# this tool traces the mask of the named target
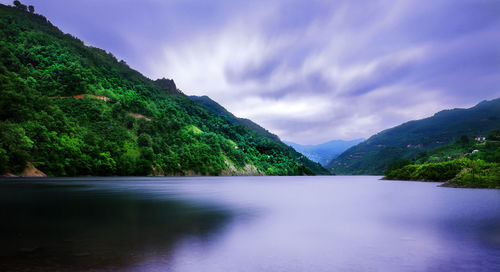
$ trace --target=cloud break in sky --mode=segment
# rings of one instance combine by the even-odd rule
[[[179,88],[189,95],[208,95],[239,117],[249,118],[275,133],[283,139],[305,144],[319,143],[334,139],[351,139],[369,136],[379,131],[413,119],[427,117],[442,109],[472,106],[482,100],[500,97],[500,0],[479,0],[387,1],[383,0],[295,1],[210,1],[110,0],[36,1],[21,1],[35,6],[36,12],[44,15],[55,25],[81,39],[87,44],[105,49],[152,79],[162,77],[173,78]]]

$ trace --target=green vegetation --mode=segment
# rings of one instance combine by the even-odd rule
[[[222,116],[226,118],[234,124],[239,124],[243,126],[247,127],[253,130],[262,136],[267,138],[276,142],[281,142],[278,136],[270,132],[264,128],[252,121],[248,119],[243,118],[239,118],[235,116],[215,101],[207,96],[189,96],[190,99],[200,105],[201,105],[219,116]]]
[[[63,33],[42,16],[34,13],[34,8],[28,8],[16,0],[15,7],[0,5],[0,173],[20,173],[29,162],[42,171],[51,176],[104,175],[146,175],[153,174],[182,175],[191,174],[210,175],[231,174],[228,169],[244,169],[251,165],[257,170],[252,174],[286,175],[328,174],[320,165],[312,162],[282,143],[262,136],[254,130],[216,114],[193,102],[175,87],[173,81],[164,79],[153,81],[133,70],[123,61],[118,61],[112,54],[100,49],[87,46],[77,38]]]
[[[419,154],[413,161],[407,160],[392,163],[387,169],[385,179],[400,180],[446,181],[448,186],[483,188],[500,188],[500,131],[492,131],[484,141],[481,138],[479,141],[463,136],[451,145],[424,153]]]
[[[481,135],[486,135],[491,131],[500,128],[500,98],[489,101],[484,101],[469,109],[455,109],[442,111],[429,118],[408,122],[398,126],[381,132],[371,137],[367,140],[347,150],[325,167],[336,174],[371,174],[378,175],[383,174],[386,168],[393,162],[405,159],[414,160],[420,153],[440,148],[445,148],[463,135],[469,138]]]

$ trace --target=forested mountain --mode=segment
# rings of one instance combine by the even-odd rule
[[[307,157],[307,158],[324,166],[325,165],[344,151],[350,147],[363,141],[365,139],[358,139],[350,141],[335,140],[317,145],[302,145],[291,142],[283,141],[286,144],[290,146]],[[242,118],[238,118],[218,103],[207,96],[188,96],[191,100],[203,106],[219,116],[225,117],[234,124],[239,124],[248,128],[263,136],[276,142],[281,142],[281,141],[277,135],[273,134],[258,124],[248,119]]]
[[[324,166],[326,165],[346,150],[351,147],[365,140],[366,139],[358,139],[350,141],[338,140],[334,140],[320,144],[316,145],[302,145],[292,142],[285,141],[283,142],[293,147],[294,149],[303,154],[311,160],[319,163]]]
[[[287,175],[324,174],[328,172],[318,164],[314,163],[281,142],[269,139],[242,125],[231,121],[193,102],[176,87],[174,82],[166,79],[150,80],[131,68],[123,61],[117,60],[112,54],[97,48],[85,46],[83,42],[69,34],[64,34],[43,16],[34,13],[34,9],[21,5],[14,7],[0,5],[0,173],[21,173],[28,163],[49,175],[56,176],[97,175],[197,175],[252,174]]]
[[[367,140],[347,150],[325,167],[337,174],[383,174],[387,166],[392,162],[406,158],[411,159],[421,152],[449,145],[462,136],[473,137],[487,134],[493,130],[500,128],[500,98],[489,101],[484,101],[469,109],[459,109],[445,110],[437,113],[431,117],[420,120],[411,121],[390,129],[385,130],[371,137]]]

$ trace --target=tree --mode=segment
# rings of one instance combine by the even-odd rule
[[[457,142],[463,147],[467,147],[470,143],[470,140],[466,135],[462,135]]]
[[[30,5],[28,6],[29,12],[33,14],[35,11],[35,9],[33,5]]]
[[[99,157],[100,158],[96,159],[96,164],[97,172],[101,175],[105,176],[114,175],[116,171],[116,163],[114,159],[111,156],[110,152],[101,152],[103,153],[99,153]]]
[[[9,158],[8,159],[7,152],[7,151],[2,148],[0,148],[0,174],[4,174],[7,171]]]
[[[17,8],[24,11],[27,11],[27,6],[21,3],[20,1],[16,0],[17,1],[13,1],[13,5]]]
[[[403,160],[399,160],[391,162],[387,167],[385,171],[385,175],[387,175],[392,171],[402,168],[407,165],[411,164],[411,160],[410,162],[408,159],[401,159]]]
[[[151,147],[152,145],[152,139],[150,135],[143,133],[141,133],[138,138],[137,142],[140,147]]]
[[[0,149],[5,150],[5,152],[1,151],[0,153],[2,164],[2,168],[5,168],[6,160],[8,169],[14,173],[18,173],[22,172],[25,167],[30,156],[29,153],[33,145],[33,141],[26,136],[25,131],[22,127],[16,124],[8,122],[0,122]]]

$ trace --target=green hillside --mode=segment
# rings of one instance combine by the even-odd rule
[[[308,157],[303,155],[292,148],[286,145],[280,140],[278,136],[270,132],[266,129],[254,122],[248,119],[236,117],[235,115],[228,111],[222,106],[207,96],[189,96],[190,99],[196,103],[202,106],[221,117],[225,118],[235,125],[240,125],[245,127],[256,133],[261,136],[270,140],[282,146],[286,146],[286,149],[293,154],[293,156],[298,158],[299,162],[317,174],[323,174],[327,175],[331,174],[321,166],[322,165],[315,162],[306,158]]]
[[[440,181],[446,181],[449,186],[484,188],[500,188],[500,129],[490,133],[487,137],[474,139],[470,139],[464,136],[451,145],[419,154],[415,159],[395,162],[389,165],[386,171],[386,179],[403,180]]]
[[[145,77],[109,53],[97,48],[85,46],[83,42],[69,34],[64,34],[44,17],[21,7],[0,6],[0,173],[21,173],[28,163],[50,176],[102,175],[206,175],[239,174],[295,175],[328,173],[321,166],[308,160],[284,144],[262,136],[250,129],[216,114],[195,103],[175,87],[172,81],[164,79],[154,81]]]
[[[252,130],[256,132],[262,136],[270,139],[276,142],[281,142],[278,136],[270,132],[256,123],[250,120],[245,118],[241,118],[237,117],[227,110],[222,106],[207,96],[189,96],[190,99],[200,105],[201,105],[219,116],[222,116],[226,118],[234,124],[238,124],[247,127]]]
[[[412,159],[421,152],[447,146],[463,135],[470,138],[475,136],[486,135],[491,131],[500,128],[500,98],[489,101],[484,101],[469,109],[455,109],[442,111],[429,118],[408,122],[401,125],[381,132],[371,137],[367,140],[347,150],[331,163],[325,167],[337,174],[383,174],[386,168],[390,163],[404,159]]]

